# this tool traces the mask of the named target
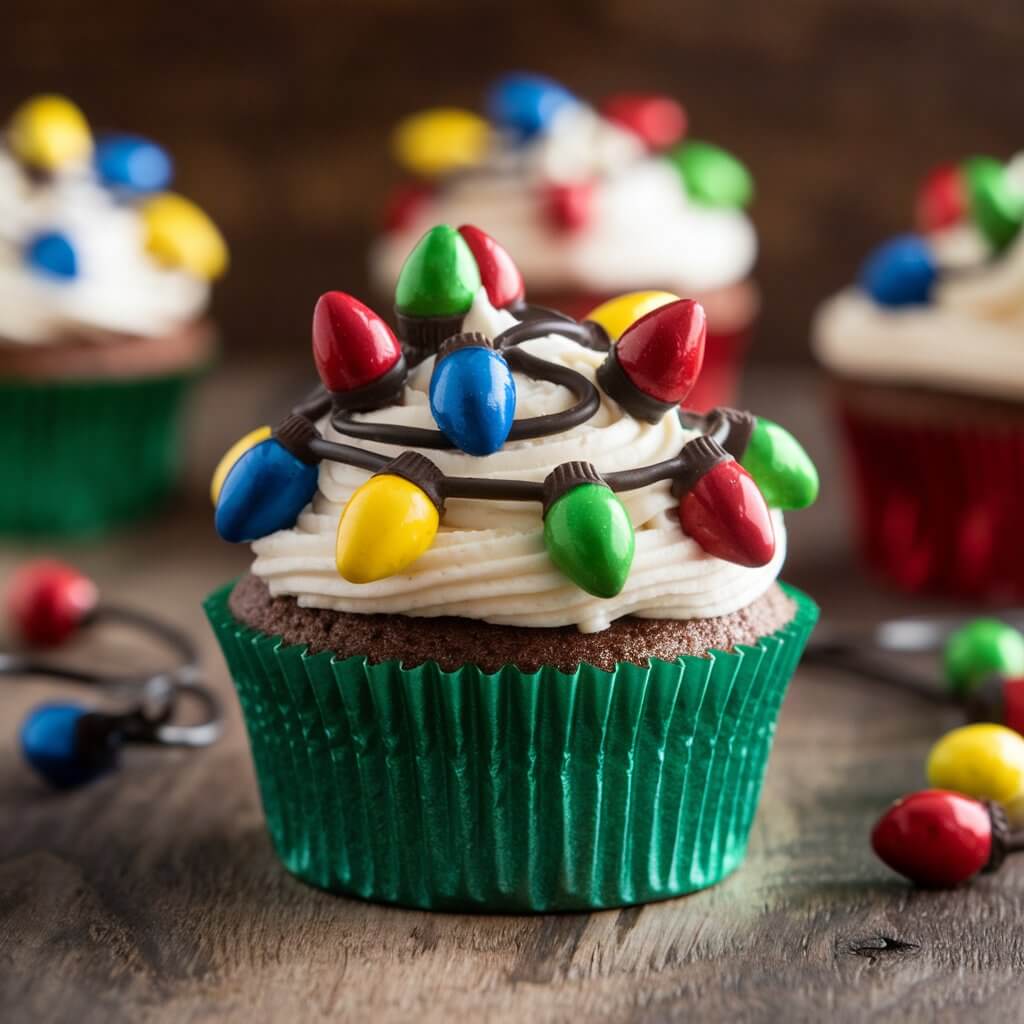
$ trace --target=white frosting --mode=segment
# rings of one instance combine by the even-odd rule
[[[182,271],[159,266],[146,251],[142,219],[132,206],[120,203],[83,167],[67,171],[44,183],[31,183],[9,153],[0,150],[0,339],[27,344],[50,342],[76,327],[155,337],[198,316],[209,302],[209,283]],[[78,275],[72,280],[63,280],[35,271],[23,258],[23,246],[34,235],[51,229],[67,234],[77,254]]]
[[[551,562],[544,547],[540,506],[534,503],[450,500],[433,547],[401,575],[363,586],[348,583],[336,572],[334,547],[339,514],[355,489],[368,478],[364,471],[324,461],[320,468],[319,491],[293,528],[256,541],[253,571],[267,582],[273,595],[294,595],[300,605],[364,614],[385,613],[425,616],[456,615],[505,625],[547,627],[574,624],[583,632],[601,631],[621,615],[681,619],[720,616],[745,607],[764,593],[776,579],[785,556],[785,533],[781,515],[775,513],[776,553],[770,564],[753,570],[714,558],[682,532],[668,481],[620,495],[636,530],[636,553],[626,587],[613,599],[599,599],[577,588]],[[692,435],[671,415],[654,425],[632,419],[603,395],[600,411],[586,424],[552,437],[508,444],[494,455],[478,459],[459,452],[423,452],[452,475],[509,477],[540,481],[557,465],[571,460],[590,460],[602,473],[623,470],[672,458]],[[402,405],[367,414],[364,418],[432,428],[427,396],[432,359],[412,371]],[[518,419],[561,410],[575,402],[566,388],[516,375]],[[592,377],[604,357],[556,334],[524,344],[527,350]],[[481,290],[463,328],[493,337],[515,320],[490,306]],[[391,446],[359,442],[391,457],[399,452]],[[334,432],[325,421],[321,427],[330,439],[352,442]]]
[[[662,287],[694,295],[739,282],[751,272],[757,253],[756,233],[742,210],[709,208],[689,200],[680,174],[665,159],[646,155],[638,139],[595,114],[590,108],[579,104],[562,113],[549,133],[523,146],[499,148],[482,169],[449,178],[404,229],[379,239],[372,252],[372,269],[380,290],[391,291],[409,250],[435,223],[472,224],[500,239],[534,289],[541,290],[569,288],[605,293]],[[595,181],[593,218],[586,226],[573,233],[561,233],[547,224],[537,191],[541,182]]]

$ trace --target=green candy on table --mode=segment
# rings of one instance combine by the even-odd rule
[[[982,618],[969,623],[951,635],[946,644],[944,658],[945,673],[951,689],[960,696],[970,693],[988,676],[996,673],[1010,678],[1024,675],[1024,635],[1016,629],[996,619]]]
[[[752,176],[746,167],[736,158],[725,150],[710,143],[695,140],[683,143],[668,154],[668,158],[682,176],[688,193],[695,202],[712,207],[742,208],[748,205],[753,197],[754,187]]]

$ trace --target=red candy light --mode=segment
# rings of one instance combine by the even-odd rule
[[[574,233],[583,229],[592,220],[594,195],[593,184],[588,183],[552,184],[545,186],[542,196],[542,207],[547,221],[552,228],[561,233]]]
[[[680,500],[679,516],[682,529],[711,555],[746,567],[760,567],[770,562],[775,552],[774,529],[767,503],[753,479],[733,458],[718,462],[705,472]]]
[[[473,225],[462,225],[457,230],[467,244],[477,265],[482,283],[492,305],[498,308],[506,308],[523,300],[525,296],[525,286],[522,274],[507,250],[488,234]]]
[[[382,221],[383,230],[387,233],[397,233],[411,226],[417,215],[434,193],[432,186],[419,182],[410,182],[399,185],[386,200]]]
[[[938,888],[947,888],[959,885],[989,867],[993,852],[993,825],[991,812],[984,803],[952,791],[933,789],[914,793],[895,802],[876,824],[871,837],[872,846],[877,856],[891,868],[919,885]]]
[[[91,580],[72,567],[58,561],[45,559],[28,563],[16,570],[9,582],[7,592],[7,611],[12,624],[23,641],[34,646],[53,646],[61,643],[76,630],[96,607],[98,599],[98,590]]]
[[[622,335],[615,347],[618,362],[632,383],[645,394],[662,402],[673,404],[682,403],[690,393],[700,373],[703,363],[706,333],[706,317],[703,307],[695,300],[683,299],[659,307],[633,323]]]
[[[1002,697],[1002,724],[1024,735],[1024,678],[1007,679],[1003,682]]]
[[[624,93],[612,96],[605,100],[600,109],[604,117],[628,130],[640,138],[651,151],[659,151],[667,148],[678,142],[684,137],[687,126],[687,115],[682,106],[671,97],[655,94]]]
[[[344,393],[369,385],[383,376],[394,367],[402,356],[401,347],[390,327],[373,311],[350,295],[340,292],[328,292],[320,297],[316,305],[313,318],[313,354],[320,378],[327,390],[333,393]]]
[[[951,163],[941,165],[932,170],[925,179],[918,193],[916,207],[916,220],[919,230],[926,233],[935,232],[954,225],[963,220],[968,214],[968,195],[959,166]]]

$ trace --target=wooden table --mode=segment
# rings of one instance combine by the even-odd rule
[[[373,906],[316,892],[288,876],[274,858],[263,824],[242,724],[224,667],[198,607],[203,594],[245,568],[248,553],[217,542],[202,491],[212,461],[267,405],[280,376],[260,367],[210,382],[200,399],[188,495],[163,521],[99,546],[75,546],[62,552],[94,574],[109,595],[163,613],[201,638],[213,683],[230,702],[228,734],[217,747],[197,755],[132,749],[120,774],[68,795],[46,793],[14,750],[17,725],[28,708],[59,691],[43,685],[8,683],[0,708],[0,1020],[76,1022],[402,1020],[838,1020],[966,1020],[984,1009],[986,1021],[1022,1020],[1024,862],[954,893],[916,892],[875,861],[866,843],[870,824],[892,797],[921,786],[924,752],[957,715],[870,684],[809,667],[799,671],[786,702],[746,865],[716,889],[657,905],[594,914],[523,917],[435,915]],[[815,595],[832,621],[854,622],[910,607],[874,589],[848,564],[842,494],[813,376],[778,372],[754,377],[751,406],[794,426],[824,468],[828,494],[816,510],[790,517],[791,555],[786,576]],[[8,546],[0,555],[0,577],[26,552]]]

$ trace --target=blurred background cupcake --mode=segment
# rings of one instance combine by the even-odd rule
[[[1006,600],[1024,598],[1024,534],[1020,526],[1024,505],[1024,231],[1024,154],[1004,163],[984,156],[937,168],[924,182],[917,200],[918,234],[901,236],[879,247],[864,264],[858,283],[826,302],[815,319],[815,353],[828,371],[840,415],[857,501],[863,552],[871,567],[900,588]]]
[[[191,385],[213,356],[215,335],[206,315],[211,283],[227,266],[226,244],[209,218],[190,201],[169,191],[174,170],[168,153],[154,142],[131,134],[94,136],[81,110],[63,96],[41,95],[26,102],[10,117],[0,154],[0,437],[0,477],[0,532],[11,534],[91,534],[151,513],[170,491],[178,472],[183,405]]]
[[[445,107],[414,114],[399,123],[392,138],[395,157],[412,178],[395,192],[386,210],[382,233],[372,248],[372,272],[379,294],[390,295],[406,253],[433,223],[471,223],[501,238],[530,283],[529,302],[559,309],[580,318],[605,300],[625,292],[656,289],[700,300],[707,310],[709,330],[704,370],[690,403],[699,410],[734,401],[737,375],[759,306],[759,294],[750,277],[757,252],[757,237],[745,210],[753,195],[752,177],[738,160],[717,146],[689,137],[686,110],[670,96],[624,92],[609,97],[595,109],[552,80],[533,74],[515,73],[502,77],[487,90],[484,118],[469,110]]]

